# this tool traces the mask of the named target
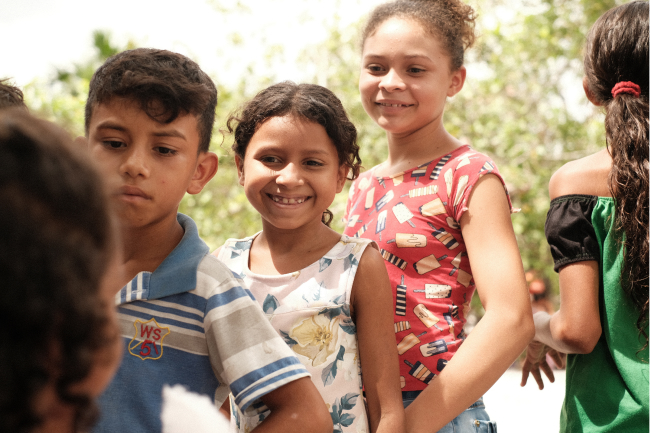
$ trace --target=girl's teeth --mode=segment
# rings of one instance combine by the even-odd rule
[[[284,204],[292,204],[296,203],[299,204],[304,202],[304,199],[300,199],[282,198],[274,196],[273,195],[273,200],[276,202],[280,202]]]

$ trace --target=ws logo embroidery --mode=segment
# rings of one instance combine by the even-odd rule
[[[161,358],[163,350],[163,340],[170,332],[169,327],[161,327],[154,318],[144,322],[137,320],[133,323],[135,329],[135,334],[128,346],[129,353],[143,360],[150,359],[154,360]]]

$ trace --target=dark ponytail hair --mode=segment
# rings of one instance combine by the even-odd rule
[[[645,329],[648,323],[648,279],[649,275],[648,200],[649,179],[648,150],[649,108],[648,104],[649,46],[648,18],[649,8],[647,2],[634,1],[610,10],[601,16],[593,26],[589,34],[585,51],[584,65],[589,91],[606,110],[605,123],[607,146],[614,163],[608,181],[610,192],[616,203],[615,220],[617,229],[624,233],[624,263],[621,276],[622,286],[640,313],[636,326],[646,339],[645,348],[648,344],[648,336]],[[629,93],[619,93],[613,97],[612,90],[618,82],[632,82],[640,87],[640,96]]]

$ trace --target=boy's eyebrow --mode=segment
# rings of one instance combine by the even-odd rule
[[[157,132],[153,132],[153,136],[158,137],[175,137],[180,138],[185,140],[187,138],[180,131],[173,129],[170,130]]]
[[[105,121],[101,123],[97,126],[97,130],[104,129],[110,129],[119,131],[126,132],[126,128],[117,123],[116,123],[109,121]]]
[[[107,121],[100,123],[97,127],[98,130],[110,129],[122,132],[128,132],[126,128],[118,123],[107,120]],[[186,137],[180,131],[173,129],[169,129],[171,130],[166,130],[155,132],[152,135],[156,137],[176,137],[181,139],[186,140]]]

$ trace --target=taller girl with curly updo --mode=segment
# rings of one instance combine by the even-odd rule
[[[583,85],[587,98],[605,111],[605,148],[595,154],[565,164],[552,177],[549,186],[551,202],[546,224],[546,234],[559,276],[561,301],[561,309],[551,316],[542,312],[535,313],[536,335],[527,353],[524,374],[530,369],[542,387],[539,369],[545,370],[544,352],[550,351],[567,352],[566,395],[560,421],[561,432],[647,432],[649,420],[648,357],[648,140],[649,116],[648,111],[649,39],[647,2],[634,1],[607,11],[591,28],[585,49]]]
[[[475,10],[458,0],[405,0],[380,5],[371,13],[362,35],[362,61],[359,85],[363,105],[367,113],[386,133],[388,152],[387,160],[361,175],[352,185],[348,202],[346,235],[373,239],[379,246],[392,284],[395,342],[399,354],[403,404],[406,409],[407,430],[413,432],[445,432],[494,431],[496,425],[486,413],[482,396],[514,361],[532,337],[533,324],[522,264],[510,218],[513,209],[503,180],[492,160],[451,135],[445,128],[443,118],[446,101],[461,90],[465,81],[464,53],[474,42]],[[487,312],[469,336],[464,331],[471,299],[476,289]]]

